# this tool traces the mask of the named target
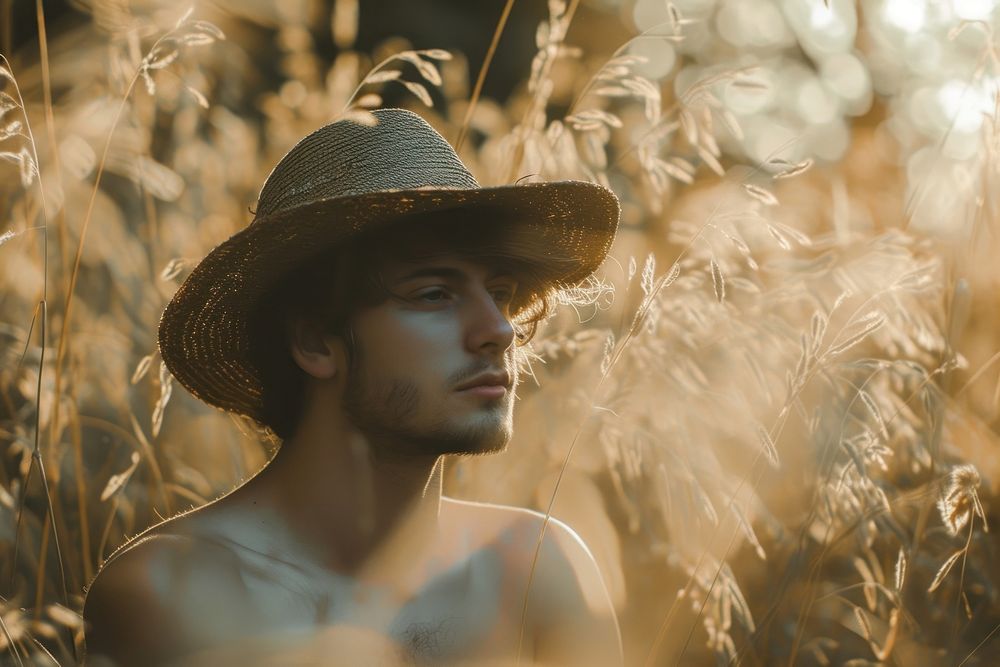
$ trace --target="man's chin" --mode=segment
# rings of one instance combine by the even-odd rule
[[[478,443],[464,448],[456,448],[458,451],[448,452],[449,455],[464,456],[476,456],[498,454],[506,451],[508,443],[507,440],[496,442]]]
[[[440,453],[451,455],[484,455],[504,452],[512,436],[510,428],[497,424],[485,428],[481,427],[471,429],[461,434],[453,434],[451,438],[445,435],[439,439]]]

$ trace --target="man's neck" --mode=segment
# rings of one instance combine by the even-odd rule
[[[295,535],[326,567],[343,572],[365,571],[378,578],[403,565],[395,562],[403,555],[410,565],[432,547],[438,536],[438,519],[441,501],[443,462],[439,457],[395,457],[373,454],[374,446],[337,411],[306,415],[295,435],[286,441],[261,477],[261,487],[269,491],[280,516]]]

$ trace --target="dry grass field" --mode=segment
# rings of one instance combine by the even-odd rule
[[[263,178],[297,138],[340,116],[368,123],[368,109],[397,104],[417,111],[449,139],[483,185],[572,178],[601,182],[615,191],[623,203],[622,231],[584,306],[570,293],[533,342],[532,376],[519,391],[514,442],[502,456],[449,461],[444,492],[457,497],[533,507],[570,523],[593,550],[617,607],[628,665],[1000,665],[1000,553],[997,488],[1000,483],[1000,65],[996,0],[552,0],[535,36],[535,55],[508,99],[483,96],[466,54],[394,38],[365,51],[357,47],[359,0],[204,0],[189,6],[160,0],[80,0],[87,22],[47,35],[44,2],[36,1],[35,35],[0,63],[0,663],[75,665],[83,642],[81,611],[85,587],[109,552],[151,524],[222,494],[261,468],[276,445],[252,425],[205,406],[173,384],[156,351],[156,326],[170,295],[205,253],[248,222]],[[484,5],[482,43],[500,37],[504,2]]]

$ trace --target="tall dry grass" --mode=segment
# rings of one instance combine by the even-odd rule
[[[758,151],[767,128],[732,111],[732,98],[781,93],[813,52],[798,32],[779,61],[756,57],[752,46],[719,45],[724,18],[684,13],[685,2],[665,3],[663,17],[622,45],[574,42],[574,30],[601,33],[597,9],[551,0],[523,86],[504,104],[481,96],[486,70],[471,73],[462,54],[389,41],[370,55],[354,49],[358,3],[339,0],[332,7],[270,2],[204,4],[187,13],[168,3],[93,2],[85,5],[93,20],[86,28],[46,37],[43,2],[37,2],[40,50],[6,55],[0,75],[2,186],[0,355],[0,544],[3,572],[0,648],[12,664],[73,663],[81,653],[83,590],[109,551],[160,518],[208,501],[259,470],[274,447],[246,425],[209,409],[175,388],[155,352],[155,323],[174,289],[203,254],[246,223],[260,183],[285,149],[320,124],[343,116],[369,123],[367,110],[395,100],[419,110],[454,143],[483,185],[575,177],[605,183],[623,199],[623,229],[600,278],[607,287],[590,307],[562,307],[534,343],[533,381],[521,388],[513,446],[504,456],[452,462],[446,492],[462,497],[532,506],[570,522],[593,549],[621,617],[628,664],[989,664],[1000,655],[1000,606],[994,525],[998,461],[995,240],[998,114],[987,114],[970,152],[950,153],[947,132],[936,145],[904,131],[887,140],[883,120],[898,122],[903,91],[878,97],[859,120],[846,116],[849,144],[839,156],[812,149],[807,131]],[[997,72],[991,23],[960,23],[944,43],[972,51],[972,83]],[[666,43],[682,64],[655,77],[643,48]],[[254,51],[263,48],[280,83],[261,79]],[[857,46],[874,60],[883,44],[872,27]],[[315,46],[326,30],[339,50],[331,60]],[[493,57],[512,3],[505,4],[490,52]],[[944,181],[951,206],[935,208]],[[928,149],[920,170],[906,159]],[[797,26],[791,2],[783,20]]]

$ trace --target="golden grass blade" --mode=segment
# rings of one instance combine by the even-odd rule
[[[775,445],[767,429],[760,425],[757,430],[758,439],[761,445],[761,448],[771,465],[776,469],[780,466],[779,456]]]
[[[176,258],[169,261],[160,274],[160,279],[164,281],[170,281],[177,277],[187,266],[187,260],[180,258]]]
[[[856,620],[862,631],[863,637],[870,643],[873,641],[871,628],[868,620],[862,608],[856,606],[854,609],[854,615]]]
[[[960,549],[951,555],[942,565],[937,572],[932,582],[927,590],[928,593],[932,592],[938,588],[959,558],[965,554],[965,549]]]
[[[744,191],[756,200],[767,206],[775,206],[779,203],[775,195],[765,188],[751,184],[743,184]]]
[[[894,571],[894,586],[897,593],[901,593],[905,581],[907,561],[904,550],[900,547]]]
[[[654,253],[650,252],[645,259],[640,278],[640,286],[643,292],[644,296],[648,297],[652,295],[654,291],[654,282],[656,261]],[[630,271],[631,273],[631,264]]]
[[[767,560],[767,555],[754,530],[752,525],[744,515],[737,507],[735,503],[730,503],[729,508],[731,512],[737,521],[744,535],[748,542],[753,548],[755,553],[759,559],[763,561]],[[746,622],[751,631],[753,631],[753,624],[752,617],[746,614]]]
[[[166,407],[172,395],[172,377],[166,367],[166,364],[161,361],[159,374],[160,394],[159,398],[154,406],[153,412],[151,418],[152,437],[155,439],[158,435],[161,428]]]
[[[380,107],[383,102],[383,98],[377,94],[370,93],[362,96],[355,103],[357,107],[365,109],[374,109]]]
[[[876,404],[874,399],[868,391],[861,389],[857,394],[869,412],[874,418],[879,427],[879,429],[884,441],[888,442],[889,436],[885,421],[882,416],[881,411]]]
[[[713,288],[717,302],[721,304],[725,298],[725,280],[722,271],[714,257],[710,261],[710,269],[712,278]]]
[[[874,612],[877,605],[877,594],[875,578],[871,569],[864,559],[855,556],[852,560],[856,570],[861,574],[864,581],[862,588],[868,610]]]
[[[342,114],[341,118],[369,127],[377,125],[378,121],[377,117],[370,112],[364,109],[352,109]]]
[[[772,177],[776,180],[790,178],[797,176],[809,170],[813,165],[813,159],[807,159],[776,174]]]
[[[496,27],[483,63],[481,67],[460,128],[459,133],[454,143],[455,152],[460,152],[466,138],[470,122],[481,93],[484,82],[492,62],[498,44],[505,27],[515,0],[507,0]]]
[[[811,355],[815,355],[818,352],[823,340],[828,323],[828,317],[822,312],[817,309],[812,316],[810,322],[810,337],[809,350]]]
[[[424,59],[415,51],[406,51],[397,54],[397,58],[410,63],[415,67],[421,76],[433,86],[441,86],[442,80],[440,73],[434,64]]]
[[[122,472],[111,476],[105,486],[100,496],[101,502],[105,502],[113,495],[115,495],[122,490],[138,466],[141,459],[138,452],[133,452],[130,465]]]
[[[420,83],[402,80],[397,80],[397,82],[402,84],[406,88],[428,107],[433,107],[433,101],[425,86]]]
[[[855,324],[862,324],[861,329],[852,334],[850,334],[842,341],[832,345],[825,351],[823,356],[828,358],[836,356],[844,352],[858,344],[870,334],[878,329],[886,322],[886,318],[883,313],[876,311],[872,311]]]
[[[401,70],[384,70],[374,72],[363,79],[363,84],[374,84],[387,82],[397,80],[401,75]]]
[[[443,49],[426,49],[415,51],[419,55],[436,60],[452,60],[453,58],[452,53]]]

